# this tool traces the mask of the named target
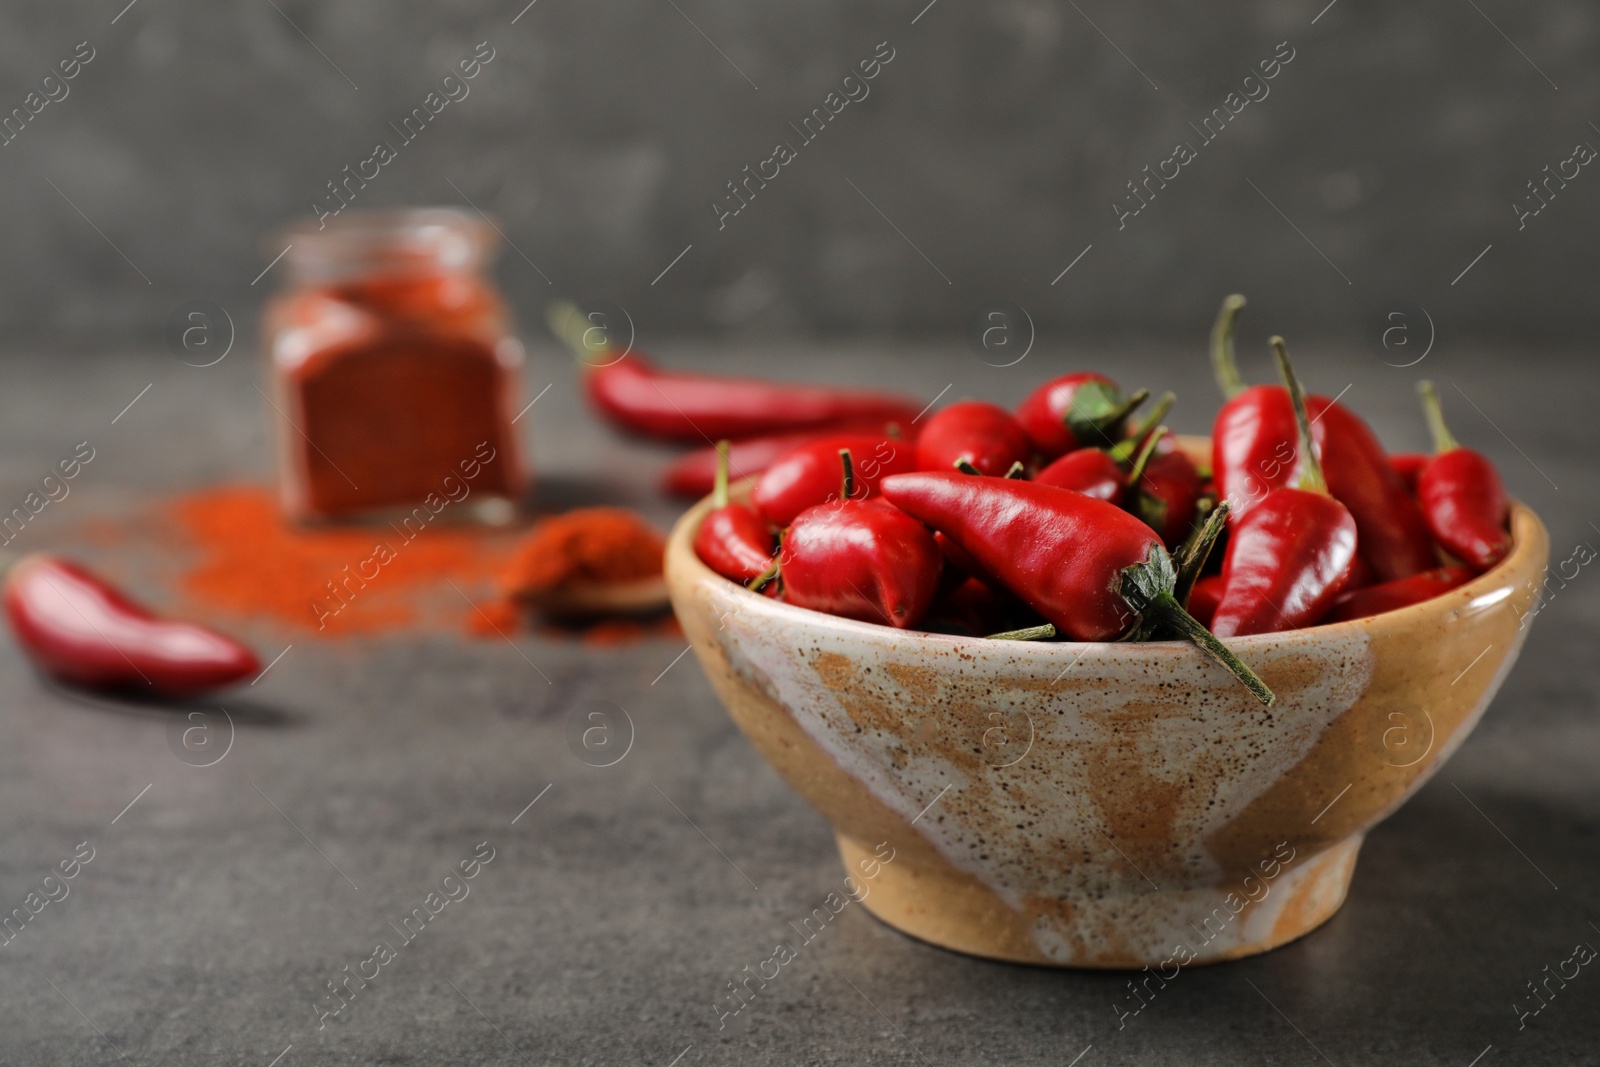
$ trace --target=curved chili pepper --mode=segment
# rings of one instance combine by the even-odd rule
[[[166,696],[188,696],[225,686],[259,671],[257,656],[238,641],[197,624],[160,618],[78,564],[49,555],[33,554],[14,562],[5,577],[3,597],[6,614],[19,644],[39,667],[63,681],[90,688],[140,690]]]
[[[1293,373],[1281,338],[1274,337],[1271,344],[1292,398],[1302,453],[1300,487],[1276,488],[1232,526],[1223,572],[1224,589],[1211,623],[1211,631],[1221,638],[1276,632],[1313,625],[1325,615],[1348,581],[1356,553],[1358,527],[1348,508],[1329,493],[1318,458],[1303,392]]]
[[[1306,402],[1328,490],[1350,510],[1360,532],[1362,554],[1380,579],[1390,580],[1431,568],[1437,563],[1426,521],[1400,475],[1393,469],[1375,434],[1359,416],[1328,398],[1310,395]],[[1232,296],[1225,303],[1213,335],[1212,356],[1219,384],[1230,398],[1217,415],[1213,430],[1213,475],[1222,498],[1230,502],[1239,521],[1273,490],[1292,484],[1302,471],[1295,416],[1288,392],[1283,387],[1260,385],[1243,389],[1232,354],[1232,323],[1244,299]]]
[[[695,442],[745,438],[861,420],[909,422],[919,416],[921,406],[915,399],[892,394],[707,374],[664,371],[640,353],[627,352],[617,355],[611,347],[589,345],[590,324],[575,306],[559,302],[551,306],[546,318],[553,332],[563,340],[585,366],[585,390],[596,409],[616,426],[629,432],[667,440]]]
[[[921,429],[917,443],[918,466],[925,470],[948,470],[964,461],[981,475],[1003,477],[1014,464],[1025,463],[1032,455],[1032,446],[1028,434],[1012,415],[996,404],[969,400],[955,403],[932,416]]]
[[[1272,695],[1260,678],[1184,611],[1172,596],[1177,576],[1171,557],[1151,528],[1117,507],[1070,490],[1018,480],[967,477],[957,473],[923,472],[886,477],[880,488],[886,500],[955,541],[1002,584],[1072,641],[1113,641],[1135,633],[1143,636],[1155,623],[1169,625],[1232,673],[1265,704],[1272,704]]]
[[[1474,572],[1465,567],[1447,566],[1427,571],[1402,579],[1358,589],[1347,590],[1338,597],[1322,622],[1333,623],[1374,616],[1432,599],[1462,585],[1474,576]]]
[[[802,446],[824,436],[850,434],[899,436],[902,432],[901,424],[880,420],[842,423],[800,431],[749,438],[732,443],[729,449],[729,466],[734,479],[756,478],[773,463]],[[687,452],[670,463],[661,477],[661,489],[669,494],[698,500],[714,491],[719,452],[717,447],[709,446]],[[907,435],[907,444],[913,443],[915,435]]]
[[[818,438],[796,449],[770,466],[759,479],[752,494],[752,504],[771,525],[781,528],[789,525],[802,511],[833,499],[840,489],[838,452],[848,449],[856,459],[853,486],[858,499],[868,498],[881,479],[888,475],[917,469],[916,449],[905,441],[885,435],[839,434]]]
[[[1017,408],[1016,417],[1044,462],[1048,463],[1077,448],[1111,443],[1121,438],[1123,422],[1149,395],[1146,389],[1127,396],[1109,377],[1093,372],[1080,372],[1059,377],[1039,386]]]
[[[1432,456],[1426,453],[1395,453],[1388,457],[1390,465],[1401,477],[1411,492],[1416,493],[1417,478]]]
[[[716,573],[742,584],[747,584],[767,574],[773,563],[774,538],[765,519],[749,504],[729,502],[728,489],[728,441],[722,441],[718,446],[720,459],[713,495],[714,508],[705,515],[694,537],[694,548],[699,558]]]
[[[1512,542],[1507,528],[1509,502],[1501,477],[1492,462],[1480,453],[1460,446],[1447,427],[1437,393],[1430,381],[1418,383],[1436,452],[1417,476],[1417,493],[1430,530],[1449,554],[1481,572],[1490,569],[1508,554]]]
[[[939,582],[943,559],[931,533],[920,522],[880,499],[856,500],[849,449],[840,449],[836,455],[845,469],[838,499],[808,509],[795,519],[786,534],[780,563],[786,601],[797,606],[854,619],[908,629],[920,624],[932,604]]]

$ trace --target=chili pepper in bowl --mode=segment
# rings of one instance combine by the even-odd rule
[[[934,414],[921,429],[916,446],[918,466],[924,470],[948,470],[965,461],[981,475],[1001,477],[1016,463],[1026,463],[1034,450],[1028,434],[1012,415],[999,406],[981,401],[961,401]]]
[[[849,618],[907,629],[920,625],[932,603],[940,580],[942,557],[931,533],[919,521],[880,499],[862,500],[857,498],[850,450],[841,448],[836,455],[844,470],[838,498],[808,509],[794,519],[785,536],[780,563],[786,601],[794,605]]]
[[[225,686],[258,672],[260,664],[253,652],[236,640],[198,624],[161,618],[74,562],[44,554],[32,554],[10,563],[4,578],[3,605],[17,642],[37,666],[60,680],[88,688],[135,690],[168,697],[190,696]]]
[[[1338,597],[1322,622],[1333,623],[1374,616],[1425,601],[1441,595],[1463,584],[1474,576],[1473,570],[1459,566],[1445,566],[1393,581],[1356,589],[1348,589]]]
[[[734,478],[753,478],[759,476],[773,463],[802,446],[824,436],[846,434],[902,436],[903,431],[899,423],[875,420],[842,423],[810,429],[743,439],[732,443],[728,450],[729,469]],[[714,491],[720,453],[717,446],[708,446],[684,453],[668,465],[661,478],[661,488],[665,493],[697,500]]]
[[[1016,417],[1044,462],[1048,463],[1076,449],[1110,444],[1121,438],[1123,423],[1149,395],[1146,389],[1127,395],[1108,377],[1094,372],[1079,372],[1058,377],[1036,388],[1017,408]]]
[[[1508,529],[1509,501],[1499,473],[1490,460],[1478,452],[1460,446],[1447,427],[1436,390],[1428,380],[1417,383],[1436,451],[1417,477],[1417,491],[1429,528],[1448,553],[1482,573],[1503,559],[1512,545]]]
[[[671,372],[659,368],[639,352],[618,352],[605,344],[596,349],[587,342],[591,325],[575,306],[558,302],[547,312],[550,327],[585,365],[585,389],[593,406],[617,427],[636,434],[674,441],[707,442],[722,438],[735,439],[861,420],[910,422],[918,416],[922,405],[913,399],[892,394],[698,373]]]
[[[1271,705],[1273,694],[1249,668],[1183,610],[1172,595],[1177,576],[1171,557],[1155,532],[1137,518],[1108,503],[1066,489],[1018,480],[967,477],[957,473],[922,472],[886,477],[880,488],[886,500],[955,541],[1009,590],[1072,641],[1115,641],[1133,634],[1145,635],[1157,624],[1168,625],[1234,674],[1264,704]]]
[[[1186,608],[1195,619],[1209,628],[1213,620],[1225,586],[1224,580],[1220,574],[1203,577],[1196,582],[1190,592]]]
[[[1400,476],[1412,493],[1416,493],[1418,476],[1433,456],[1426,453],[1396,453],[1389,456],[1390,465]]]
[[[728,490],[728,443],[725,439],[718,446],[720,460],[713,492],[714,509],[707,513],[696,533],[693,546],[699,558],[714,571],[731,580],[747,584],[766,574],[773,563],[774,538],[766,521],[750,504],[730,502]]]
[[[1168,391],[1131,435],[1108,447],[1084,447],[1067,453],[1048,465],[1035,476],[1034,482],[1071,489],[1114,504],[1121,504],[1133,479],[1130,475],[1130,467],[1146,439],[1156,444],[1160,435],[1151,436],[1161,420],[1170,411],[1176,396]]]
[[[1177,449],[1152,455],[1137,479],[1130,479],[1133,512],[1160,534],[1164,543],[1170,548],[1176,548],[1189,535],[1202,493],[1203,479],[1197,467],[1183,451]],[[1159,443],[1163,436],[1159,435],[1154,443]]]
[[[1301,456],[1299,486],[1275,489],[1232,525],[1223,572],[1224,588],[1210,627],[1219,638],[1276,632],[1315,625],[1328,611],[1348,581],[1356,554],[1358,526],[1349,509],[1329,493],[1314,443],[1303,391],[1293,372],[1282,338],[1274,337],[1271,344],[1291,396],[1298,427]]]
[[[839,489],[839,451],[848,449],[856,459],[852,486],[858,500],[870,496],[880,480],[888,474],[917,470],[916,448],[906,441],[883,434],[837,434],[818,438],[801,446],[772,464],[758,480],[752,494],[753,505],[772,526],[785,528],[804,510],[831,500]]]
[[[1390,462],[1375,434],[1359,416],[1329,398],[1312,395],[1306,401],[1328,491],[1349,509],[1360,531],[1361,553],[1380,579],[1387,581],[1437,566],[1432,537],[1421,511]],[[1213,472],[1219,494],[1233,505],[1236,520],[1241,520],[1272,491],[1295,482],[1302,464],[1295,414],[1288,392],[1281,386],[1260,385],[1246,388],[1238,372],[1232,346],[1232,326],[1244,298],[1235,296],[1225,302],[1213,335],[1212,360],[1219,385],[1229,399],[1218,413],[1212,430]]]

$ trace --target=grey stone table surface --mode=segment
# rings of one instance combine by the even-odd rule
[[[758,962],[843,880],[830,833],[733,728],[683,643],[659,638],[615,650],[522,635],[514,647],[438,634],[321,643],[264,626],[248,634],[269,656],[294,646],[257,684],[221,698],[236,723],[231,749],[212,767],[194,767],[174,754],[174,712],[133,713],[89,705],[44,685],[8,643],[0,641],[0,915],[26,906],[51,867],[93,848],[70,888],[0,946],[0,1059],[7,1063],[159,1064],[920,1064],[1578,1064],[1600,1059],[1600,976],[1584,970],[1520,1028],[1512,1003],[1583,941],[1600,945],[1600,785],[1594,649],[1600,633],[1600,574],[1588,567],[1551,594],[1522,657],[1482,724],[1439,775],[1368,839],[1344,910],[1306,939],[1256,959],[1185,972],[1119,1028],[1126,975],[1033,969],[966,958],[907,939],[852,906],[725,1027],[712,1006],[738,970]],[[8,511],[79,440],[93,443],[95,461],[10,547],[45,548],[94,515],[129,513],[160,493],[224,480],[271,478],[270,423],[254,358],[240,350],[213,368],[191,368],[160,352],[14,356],[0,364],[0,497]],[[1305,341],[1295,351],[1313,389],[1345,395],[1396,449],[1424,444],[1410,383],[1423,370],[1440,380],[1458,435],[1487,451],[1551,527],[1553,561],[1600,539],[1593,369],[1577,351],[1434,351],[1421,366],[1397,370],[1360,345]],[[682,340],[657,346],[672,364],[880,384],[927,397],[983,396],[1012,403],[1046,373],[1089,364],[1129,382],[1180,390],[1176,428],[1203,432],[1216,403],[1201,349],[1036,347],[1017,367],[991,368],[960,345],[779,344],[737,349]],[[612,435],[584,410],[573,369],[548,346],[534,345],[528,395],[553,384],[523,422],[542,474],[539,508],[605,500],[640,505],[665,524],[678,509],[652,491],[664,452]],[[633,748],[613,767],[587,766],[567,746],[580,706],[592,699],[621,705],[634,723]],[[413,942],[394,931],[462,859],[494,856]],[[395,955],[324,1027],[316,1005],[382,941]],[[157,579],[127,566],[138,545],[101,545],[84,551],[157,605],[173,599]],[[1251,334],[1249,372],[1270,373]]]

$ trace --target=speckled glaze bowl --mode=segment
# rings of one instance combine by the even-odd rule
[[[1276,706],[1265,710],[1228,673],[1185,643],[1110,644],[1024,643],[903,632],[792,607],[751,593],[707,570],[692,551],[692,538],[710,502],[686,513],[670,537],[665,566],[674,608],[705,671],[736,724],[780,774],[833,825],[846,868],[856,873],[882,841],[894,855],[870,881],[856,875],[865,908],[906,934],[953,950],[1003,960],[1067,967],[1140,968],[1218,961],[1264,952],[1307,933],[1331,917],[1344,900],[1364,835],[1418,789],[1467,737],[1515,661],[1548,552],[1547,532],[1531,510],[1514,507],[1512,554],[1492,571],[1443,597],[1374,618],[1228,642],[1277,694]]]

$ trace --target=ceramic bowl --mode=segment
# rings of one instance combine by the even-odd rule
[[[1498,567],[1442,597],[1373,618],[1227,642],[1278,695],[1266,710],[1224,670],[1186,643],[1023,643],[906,632],[805,610],[750,593],[706,569],[691,548],[708,500],[684,515],[670,537],[665,564],[674,610],[719,698],[758,751],[831,824],[864,906],[887,924],[938,946],[995,959],[1068,967],[1136,968],[1224,960],[1263,952],[1307,933],[1331,917],[1344,900],[1364,835],[1420,788],[1470,733],[1516,659],[1548,551],[1547,531],[1530,509],[1513,507],[1514,550]]]

